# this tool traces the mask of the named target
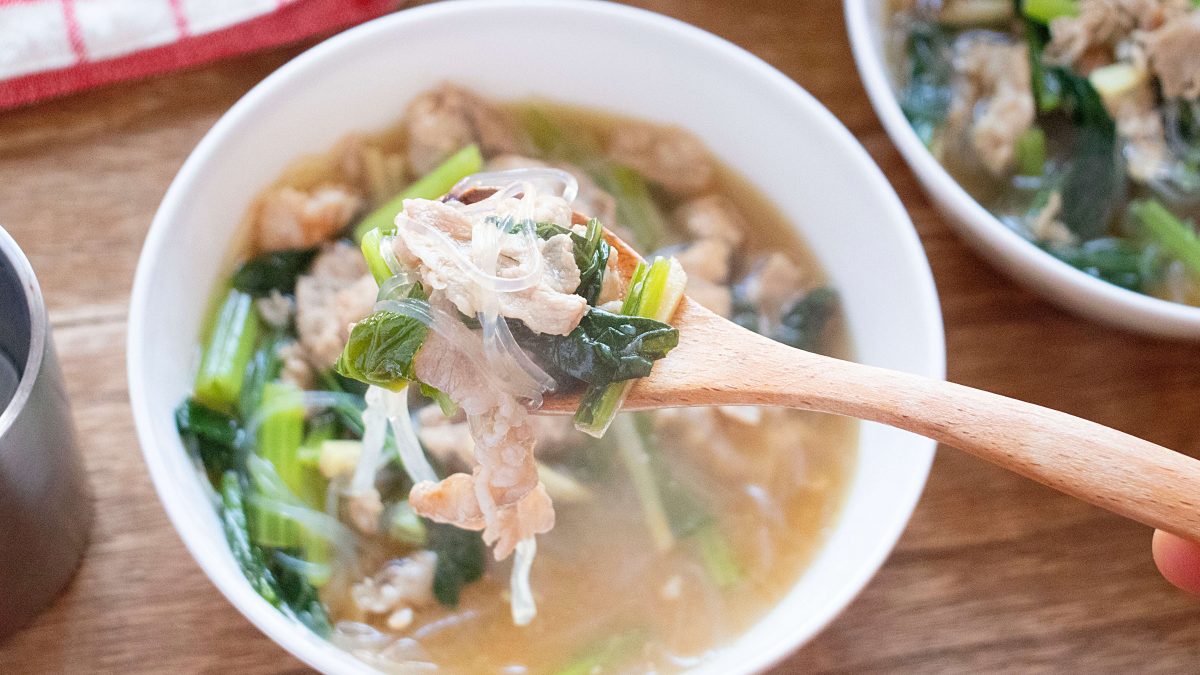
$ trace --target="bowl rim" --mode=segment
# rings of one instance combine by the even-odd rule
[[[1095,319],[1143,333],[1175,338],[1200,339],[1200,308],[1161,299],[1114,285],[1081,271],[1034,245],[1004,224],[975,200],[937,161],[920,140],[902,112],[882,55],[875,41],[868,3],[882,0],[845,0],[844,11],[852,52],[869,99],[887,133],[923,186],[943,212],[949,211],[947,220],[981,253],[1003,272],[1019,283],[1033,287],[1061,306]]]
[[[253,114],[268,95],[344,47],[375,34],[398,30],[407,25],[472,11],[539,10],[574,13],[585,26],[587,17],[616,18],[690,42],[740,65],[786,96],[791,103],[808,111],[820,125],[821,132],[830,135],[853,160],[865,188],[878,195],[920,292],[914,300],[921,312],[924,375],[939,379],[945,376],[945,345],[942,318],[934,278],[919,238],[901,202],[885,176],[850,132],[808,92],[763,60],[731,42],[682,21],[642,9],[595,0],[561,3],[554,0],[452,0],[400,11],[354,27],[313,46],[272,72],[228,109],[192,150],[168,189],[156,213],[139,258],[130,305],[127,348],[127,375],[138,440],[157,494],[178,536],[209,579],[237,610],[279,646],[314,668],[333,671],[347,664],[316,644],[299,636],[308,630],[287,620],[253,591],[243,577],[230,580],[215,570],[208,540],[196,534],[186,503],[171,492],[173,478],[155,432],[147,389],[147,372],[142,356],[148,344],[146,314],[158,253],[168,245],[168,235],[187,194],[226,136],[232,133],[243,118]],[[937,443],[921,438],[912,455],[909,489],[894,505],[895,520],[890,528],[882,531],[869,556],[856,562],[856,573],[847,575],[842,589],[820,610],[819,618],[777,642],[775,648],[746,655],[744,671],[753,673],[770,667],[797,650],[834,620],[864,588],[887,558],[905,528],[924,489]]]

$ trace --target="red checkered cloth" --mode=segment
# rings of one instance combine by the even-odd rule
[[[397,8],[400,0],[0,0],[0,109],[9,108],[95,86],[170,71],[347,27]]]

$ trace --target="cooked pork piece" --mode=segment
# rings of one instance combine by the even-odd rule
[[[427,173],[453,153],[472,143],[477,143],[485,156],[516,152],[518,147],[516,133],[505,119],[488,101],[465,89],[449,84],[444,84],[417,97],[408,107],[404,120],[404,128],[407,133],[409,162],[413,173],[419,175]]]
[[[698,240],[715,239],[724,242],[732,249],[736,249],[743,241],[745,231],[749,229],[748,223],[729,198],[718,194],[714,194],[688,201],[679,207],[673,215],[678,226]]]
[[[290,187],[281,187],[270,192],[263,198],[257,220],[257,246],[264,251],[309,248],[335,236],[348,225],[351,219],[362,205],[362,199],[344,187],[335,185],[322,185],[309,192],[300,191]]]
[[[425,288],[443,292],[462,314],[473,317],[482,311],[487,292],[474,277],[464,274],[447,247],[447,236],[451,245],[459,248],[461,255],[469,257],[473,225],[466,215],[451,205],[423,200],[408,200],[401,218],[407,218],[414,226],[401,228],[395,247],[397,258],[417,270]],[[587,300],[573,293],[580,283],[580,273],[573,256],[571,239],[566,235],[557,235],[545,240],[538,240],[536,254],[544,271],[535,285],[527,290],[499,293],[499,315],[523,321],[534,332],[567,335],[587,311]],[[501,234],[497,277],[516,278],[528,274],[536,263],[534,253],[520,234]]]
[[[613,160],[636,170],[649,180],[678,195],[692,195],[702,192],[711,185],[715,174],[713,161],[700,141],[690,133],[676,127],[659,126],[646,123],[624,123],[614,129],[609,139],[608,151]]]
[[[356,247],[344,242],[338,242],[324,247],[311,266],[309,273],[298,278],[296,285],[296,327],[300,342],[311,365],[319,370],[329,369],[335,363],[349,337],[350,326],[372,313],[378,288],[372,276],[368,273],[361,254]]]
[[[1049,62],[1063,65],[1105,65],[1111,62],[1114,49],[1138,30],[1152,30],[1188,11],[1190,0],[1079,0],[1079,15],[1059,17],[1050,22],[1051,40],[1044,53]]]
[[[808,281],[803,270],[783,253],[775,252],[762,259],[751,274],[743,282],[748,300],[759,308],[759,312],[766,320],[769,326],[775,326],[783,312],[805,289]]]
[[[998,40],[987,34],[968,34],[959,42],[955,68],[958,78],[949,115],[950,124],[966,132],[971,145],[986,168],[994,175],[1004,175],[1013,167],[1017,140],[1034,123],[1035,105],[1031,88],[1031,77],[1026,47],[1020,43],[1009,43]]]
[[[391,560],[374,576],[365,578],[351,588],[351,596],[356,606],[365,613],[395,616],[405,610],[420,609],[434,604],[433,581],[438,554],[423,549],[403,558]]]
[[[1187,14],[1176,16],[1157,29],[1144,35],[1143,41],[1150,64],[1160,83],[1163,96],[1167,98],[1195,99],[1200,97],[1200,8]]]
[[[508,556],[520,540],[552,529],[554,520],[553,508],[539,483],[533,455],[534,440],[525,407],[503,388],[479,376],[483,347],[479,336],[456,320],[431,332],[414,362],[415,371],[420,380],[444,392],[457,402],[467,416],[474,442],[474,458],[477,466],[473,474],[454,474],[436,484],[428,482],[417,483],[410,496],[410,502],[417,513],[441,522],[448,522],[467,529],[484,530],[484,540],[495,545],[494,552],[498,560]],[[478,345],[465,351],[459,345]]]

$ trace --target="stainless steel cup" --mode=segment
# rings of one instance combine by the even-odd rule
[[[85,548],[92,519],[92,504],[76,442],[70,410],[49,332],[49,326],[41,292],[29,262],[6,231],[0,227],[0,641],[29,622],[66,585],[77,566]]]

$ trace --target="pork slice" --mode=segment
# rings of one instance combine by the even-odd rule
[[[615,247],[610,247],[609,254],[606,265],[600,293],[597,299],[597,305],[602,305],[609,302],[618,301],[625,297],[625,282],[620,273],[619,252]]]
[[[972,148],[988,171],[997,176],[1006,174],[1014,165],[1017,139],[1032,126],[1035,116],[1035,104],[1032,93],[1030,69],[1025,46],[1021,43],[1009,43],[998,40],[989,35],[968,34],[959,41],[955,65],[957,80],[948,118],[952,127],[966,132]]]
[[[780,319],[783,311],[805,288],[807,281],[806,273],[786,255],[779,252],[768,254],[758,265],[755,270],[745,281],[748,299],[759,308],[760,313],[773,325]]]
[[[1050,24],[1051,39],[1044,53],[1048,62],[1060,65],[1102,65],[1111,62],[1114,47],[1132,36],[1136,30],[1154,30],[1164,23],[1187,12],[1189,8],[1189,0],[1080,0],[1078,15],[1057,17]]]
[[[639,172],[648,179],[676,195],[688,196],[702,192],[712,184],[715,174],[714,162],[702,143],[692,134],[677,127],[663,126],[640,122],[629,122],[618,125],[610,134],[608,146],[608,153],[612,159]]]
[[[1195,99],[1200,97],[1200,9],[1172,19],[1159,28],[1144,35],[1143,42],[1152,70],[1159,80],[1163,96],[1169,99],[1174,98]]]
[[[410,103],[402,125],[407,134],[408,159],[414,173],[420,175],[426,174],[453,153],[472,143],[477,143],[485,156],[516,152],[518,145],[516,132],[500,111],[485,99],[463,88],[446,83],[422,94]]]
[[[358,250],[349,244],[339,242],[325,247],[315,260],[308,273],[299,277],[296,284],[296,326],[299,342],[312,366],[320,371],[333,366],[348,340],[351,324],[361,320],[372,312],[378,289],[373,277],[369,274]]]
[[[555,520],[553,505],[543,486],[539,482],[535,488],[515,503],[495,507],[490,524],[479,502],[477,494],[477,476],[459,473],[452,475],[438,483],[424,481],[415,485],[410,495],[410,503],[416,512],[434,521],[451,524],[464,529],[482,531],[484,542],[493,547],[494,558],[501,560],[509,556],[520,541],[552,530]]]
[[[502,316],[523,321],[534,332],[565,335],[572,331],[587,310],[586,300],[574,294],[580,279],[569,235],[556,235],[548,240],[538,240],[538,254],[542,258],[543,275],[535,285],[522,291],[498,293],[499,312]],[[465,316],[475,316],[481,311],[488,292],[476,278],[464,272],[447,248],[447,243],[427,232],[408,227],[400,229],[394,249],[398,259],[416,268],[427,290],[439,291]],[[463,258],[470,258],[470,220],[452,205],[425,200],[410,200],[405,203],[404,215],[450,236]],[[510,278],[521,277],[533,269],[532,253],[522,235],[503,234],[501,240],[496,276]]]
[[[732,249],[725,240],[715,239],[699,239],[679,253],[676,258],[690,279],[699,278],[712,283],[722,284],[727,282],[729,278],[732,253]]]
[[[363,202],[359,196],[343,186],[326,184],[318,187],[311,191],[302,191],[289,187],[277,188],[267,193],[261,203],[257,218],[256,243],[261,250],[266,251],[309,248],[338,235],[348,224]]]
[[[710,195],[686,202],[677,209],[673,215],[678,226],[689,233],[696,239],[717,239],[727,244],[731,249],[735,249],[742,243],[748,224],[734,203],[723,195]]]

